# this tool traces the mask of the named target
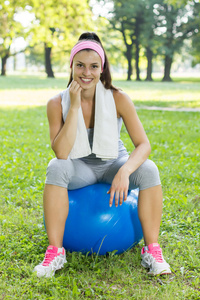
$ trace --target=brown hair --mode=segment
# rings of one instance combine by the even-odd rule
[[[118,90],[117,88],[112,85],[112,80],[111,75],[109,62],[106,54],[102,44],[99,37],[98,37],[96,33],[92,32],[86,32],[82,34],[81,34],[78,41],[87,40],[94,41],[98,43],[102,48],[104,51],[105,57],[105,61],[103,71],[101,74],[100,79],[106,89]],[[69,81],[67,87],[69,86],[73,79],[72,70],[71,71]]]

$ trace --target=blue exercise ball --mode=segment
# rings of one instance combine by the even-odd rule
[[[138,200],[138,190],[133,190],[129,191],[127,199],[121,206],[115,207],[114,202],[112,207],[109,206],[109,201],[110,195],[106,193],[110,189],[110,184],[98,183],[82,188],[68,191],[69,197],[69,213],[66,221],[63,241],[63,245],[66,250],[71,252],[75,251],[85,253],[103,255],[109,252],[116,250],[116,254],[120,254],[136,245],[143,238],[142,228],[138,216],[137,206]]]

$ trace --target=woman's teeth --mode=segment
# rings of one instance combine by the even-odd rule
[[[92,80],[93,79],[80,78],[83,80],[81,81],[88,82]]]

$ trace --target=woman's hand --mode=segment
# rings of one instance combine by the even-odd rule
[[[69,90],[71,103],[71,107],[75,108],[79,108],[81,104],[81,94],[82,88],[79,84],[78,82],[74,81],[72,81],[71,85]]]
[[[120,205],[122,205],[124,199],[125,202],[127,199],[129,184],[129,173],[123,169],[123,166],[117,173],[114,178],[112,182],[111,188],[109,189],[108,194],[110,194],[110,197],[109,204],[111,208],[111,205],[112,207],[114,195],[115,197],[115,206],[117,207],[119,202]]]

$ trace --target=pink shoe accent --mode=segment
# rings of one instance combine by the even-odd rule
[[[143,247],[141,251],[142,256],[147,250],[145,252],[145,248]]]
[[[171,272],[169,264],[164,260],[160,246],[158,243],[153,243],[149,245],[142,248],[141,254],[142,262],[141,261],[142,266],[150,270],[148,274],[153,275],[158,275],[171,274]]]
[[[63,256],[65,253],[64,247],[63,249],[62,247],[62,252],[58,252],[58,248],[54,246],[50,245],[50,247],[49,245],[45,254],[45,257],[42,263],[43,266],[49,266],[49,265],[55,257],[56,257],[62,254]]]
[[[155,258],[156,262],[161,263],[163,263],[164,262],[162,254],[162,249],[161,249],[159,244],[158,243],[154,243],[149,245],[148,246],[148,250],[144,251],[146,250],[144,248],[142,249],[144,252],[142,254],[146,252],[150,254]]]

